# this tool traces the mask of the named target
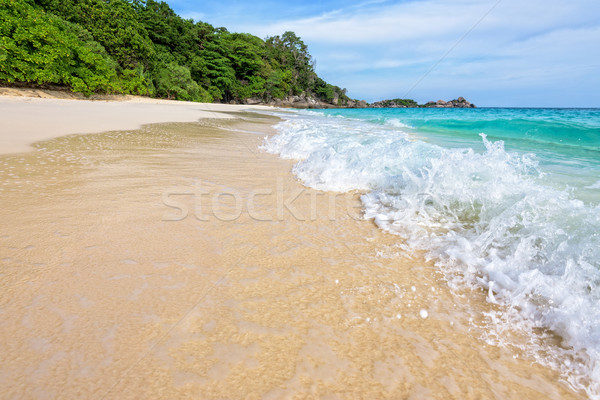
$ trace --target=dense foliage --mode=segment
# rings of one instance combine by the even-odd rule
[[[139,94],[166,98],[208,102],[213,101],[241,101],[252,98],[268,101],[295,96],[313,97],[335,105],[346,105],[349,99],[344,90],[325,82],[316,75],[313,61],[304,42],[291,31],[265,40],[249,34],[231,33],[224,28],[216,28],[207,23],[180,18],[165,2],[135,0],[0,0],[0,82],[64,86],[76,92]]]

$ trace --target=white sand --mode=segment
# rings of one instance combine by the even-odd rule
[[[15,153],[29,151],[31,143],[71,134],[97,133],[114,130],[127,130],[136,129],[145,124],[167,122],[193,122],[205,118],[234,118],[225,112],[251,110],[267,110],[273,108],[264,106],[234,105],[213,104],[137,98],[120,101],[98,101],[4,96],[0,96],[0,153]]]
[[[558,381],[559,375],[507,350],[480,342],[483,312],[491,310],[485,292],[472,291],[459,298],[452,293],[433,265],[412,251],[400,255],[398,237],[386,233],[351,212],[361,209],[357,194],[320,193],[302,186],[289,171],[294,163],[257,150],[263,135],[272,134],[267,118],[242,121],[154,126],[138,131],[61,139],[41,145],[38,151],[0,158],[0,398],[184,399],[249,398],[366,398],[371,399],[446,398],[560,399],[583,398]],[[221,112],[263,108],[144,100],[119,102],[0,98],[1,151],[28,149],[28,143],[65,134],[129,129],[145,123],[232,117]]]

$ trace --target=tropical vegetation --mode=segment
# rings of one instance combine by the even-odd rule
[[[86,94],[98,93],[143,95],[163,98],[207,102],[240,102],[251,98],[266,102],[296,96],[316,99],[336,105],[346,105],[349,100],[345,90],[326,82],[316,75],[314,61],[303,41],[291,31],[264,39],[245,33],[232,33],[221,27],[216,28],[205,22],[198,22],[178,16],[166,2],[150,0],[0,0],[0,84],[23,84],[35,86],[55,86]]]

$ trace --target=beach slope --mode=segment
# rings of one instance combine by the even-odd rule
[[[362,218],[358,193],[325,193],[303,187],[289,172],[293,163],[259,150],[264,136],[273,134],[274,117],[243,112],[234,107],[194,104],[89,103],[77,101],[4,99],[24,135],[20,147],[37,140],[32,151],[0,155],[0,398],[191,399],[370,398],[374,399],[469,398],[559,399],[582,398],[558,381],[558,372],[541,367],[509,350],[486,345],[474,327],[487,305],[484,293],[474,292],[457,299],[431,262],[398,246],[398,240]],[[38,141],[58,134],[91,132],[113,128],[113,132],[64,136]],[[176,117],[186,122],[140,125]],[[108,124],[109,114],[125,125]]]
[[[112,96],[110,101],[99,100],[91,101],[60,98],[50,98],[30,97],[30,95],[40,95],[41,91],[8,89],[4,88],[0,93],[0,119],[2,123],[0,130],[0,153],[15,153],[30,150],[31,143],[71,134],[99,133],[108,131],[137,129],[144,124],[168,122],[193,122],[205,118],[234,118],[224,112],[254,109],[259,110],[272,109],[265,106],[229,105],[173,101],[131,96]],[[13,96],[1,96],[2,92]]]

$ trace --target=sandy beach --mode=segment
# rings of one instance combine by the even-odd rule
[[[0,134],[0,153],[16,153],[31,150],[30,145],[35,142],[72,134],[98,133],[107,131],[136,129],[145,124],[168,122],[192,122],[207,118],[234,118],[223,112],[228,112],[251,109],[269,109],[268,107],[258,106],[228,105],[172,101],[134,96],[103,96],[103,98],[120,100],[96,100],[92,101],[78,100],[66,93],[54,91],[45,91],[29,89],[22,90],[6,88],[0,88],[0,119],[2,123],[2,134]]]
[[[484,311],[492,309],[483,292],[473,291],[457,297],[434,267],[418,253],[400,249],[396,239],[362,218],[358,193],[324,193],[303,187],[290,172],[293,163],[259,150],[263,138],[274,133],[275,117],[250,112],[269,108],[146,100],[96,101],[0,96],[0,283],[0,397],[27,399],[91,398],[98,399],[279,399],[283,398],[374,399],[489,399],[553,399],[586,398],[559,381],[558,372],[540,366],[511,349],[486,344],[476,326]]]

